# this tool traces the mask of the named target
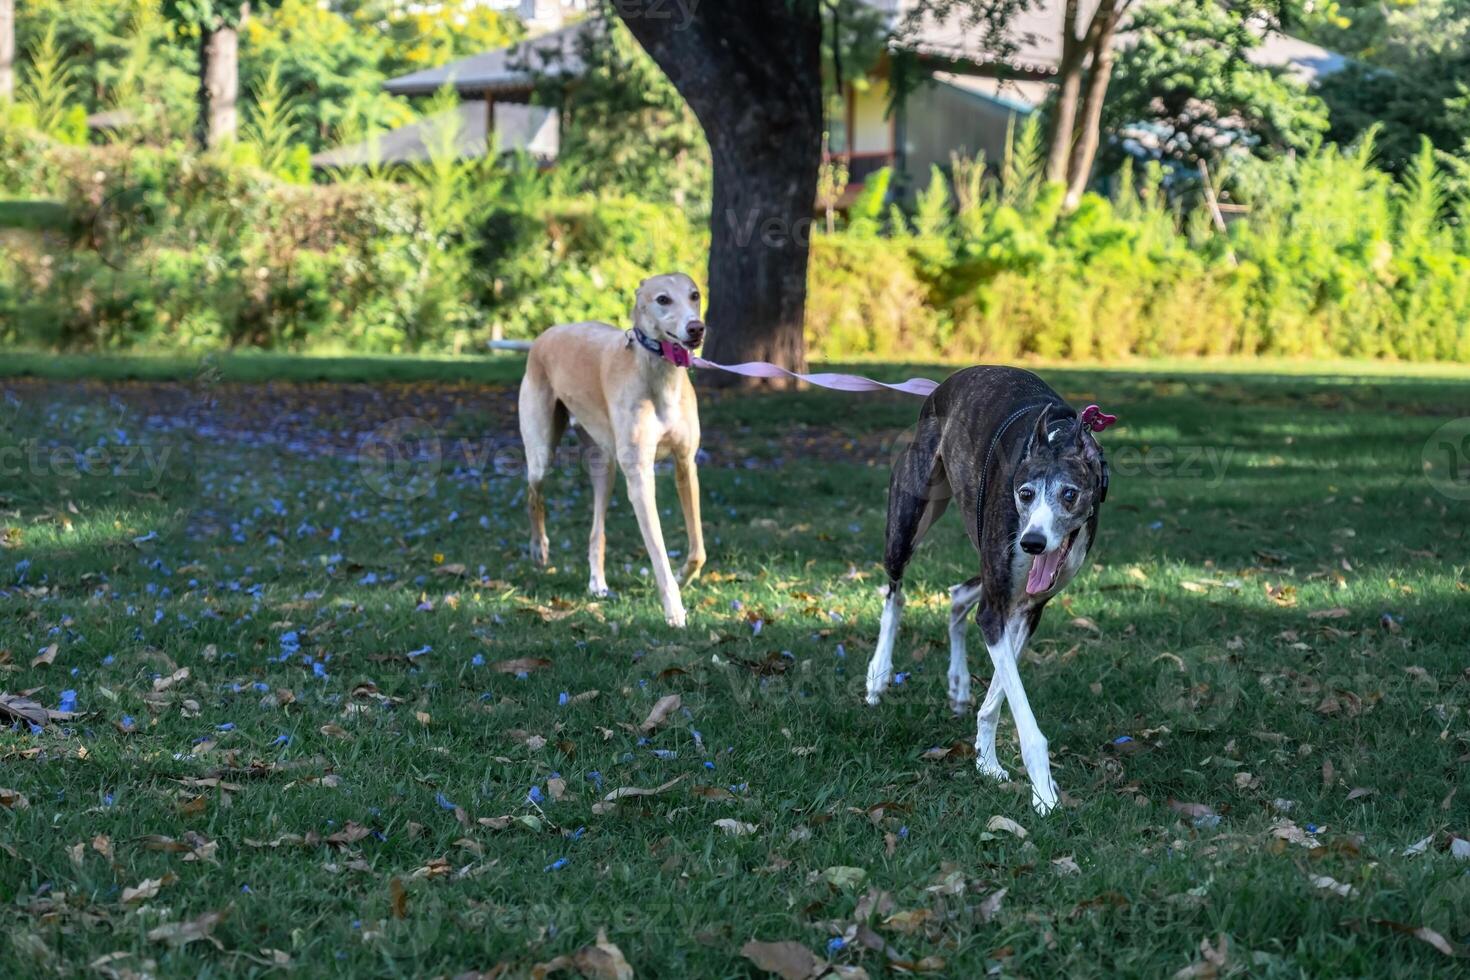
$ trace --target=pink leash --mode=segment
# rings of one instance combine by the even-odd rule
[[[790,371],[768,362],[750,362],[733,365],[722,365],[697,356],[690,357],[687,351],[677,348],[670,359],[677,363],[680,352],[687,356],[692,367],[723,371],[747,377],[769,379],[786,377],[806,382],[819,387],[840,391],[855,392],[889,390],[927,398],[940,384],[928,378],[915,378],[896,384],[885,383],[861,376],[838,373],[803,374]]]
[[[767,362],[749,362],[733,365],[723,365],[692,354],[688,349],[665,340],[658,342],[662,357],[679,368],[691,367],[717,370],[753,378],[770,379],[787,377],[832,390],[856,392],[888,390],[927,398],[940,384],[928,378],[913,378],[897,384],[884,383],[862,376],[839,373],[804,374],[793,372]],[[1117,421],[1117,416],[1105,413],[1097,405],[1093,404],[1086,407],[1079,415],[1080,423],[1094,432],[1102,432]]]

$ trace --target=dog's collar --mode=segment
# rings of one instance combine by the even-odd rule
[[[679,345],[666,341],[656,341],[645,334],[638,328],[634,327],[631,332],[637,343],[650,353],[680,368],[687,368],[692,365],[691,354],[689,350]]]

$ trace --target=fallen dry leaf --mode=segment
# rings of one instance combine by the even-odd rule
[[[883,920],[883,926],[905,934],[912,934],[924,928],[926,924],[934,918],[935,914],[932,910],[925,908],[897,912]]]
[[[972,743],[964,740],[958,740],[947,746],[939,746],[931,748],[922,753],[920,758],[925,761],[941,761],[952,758],[961,759],[970,759],[975,757],[975,751]]]
[[[524,657],[495,662],[490,665],[491,669],[498,672],[515,674],[526,673],[535,670],[551,667],[553,662],[549,659],[537,657]]]
[[[152,687],[155,692],[162,692],[173,686],[173,685],[190,677],[190,670],[187,666],[174,671],[170,676],[156,678],[153,682]]]
[[[657,787],[649,789],[634,787],[619,787],[606,794],[602,801],[592,807],[592,811],[597,814],[607,813],[614,809],[617,801],[625,798],[657,795],[666,791],[686,778],[686,774],[676,777]]]
[[[147,900],[156,897],[162,888],[178,881],[177,876],[170,873],[161,878],[144,880],[135,886],[123,888],[121,898],[122,904],[131,904]]]
[[[167,943],[175,947],[181,947],[198,940],[207,940],[223,951],[223,945],[211,935],[212,931],[226,916],[228,910],[206,913],[192,920],[163,924],[149,931],[146,936],[150,941]]]
[[[1420,940],[1428,944],[1441,953],[1447,956],[1457,957],[1462,955],[1462,951],[1438,932],[1433,929],[1424,926],[1416,927],[1406,924],[1384,919],[1374,919],[1370,920],[1375,924]]]
[[[1340,882],[1329,876],[1317,875],[1308,877],[1310,882],[1317,889],[1329,891],[1341,897],[1350,897],[1356,894],[1356,890],[1352,885]]]
[[[14,789],[0,788],[0,806],[9,809],[27,809],[30,805],[26,796]]]
[[[573,964],[579,972],[590,980],[632,980],[634,972],[619,947],[609,941],[605,928],[600,928],[594,945],[584,947],[573,956]]]
[[[1421,855],[1427,852],[1429,846],[1432,842],[1434,838],[1433,833],[1408,846],[1400,852],[1401,856],[1408,857]]]
[[[646,719],[639,725],[638,730],[645,735],[649,735],[659,727],[666,723],[669,715],[681,706],[681,699],[678,693],[664,696],[656,702]]]
[[[977,911],[981,923],[989,923],[998,915],[1004,898],[1009,889],[1001,888],[987,896],[980,904]]]
[[[990,818],[986,825],[988,831],[1003,831],[1011,834],[1020,839],[1024,839],[1028,833],[1025,828],[1012,819],[999,815],[995,815]]]
[[[856,889],[866,880],[867,872],[864,868],[845,866],[834,866],[826,869],[821,873],[821,878],[835,887],[846,890]]]
[[[0,721],[18,721],[28,725],[45,725],[49,719],[48,710],[39,703],[22,696],[5,693],[0,693]]]
[[[735,820],[731,818],[723,818],[715,821],[713,825],[728,835],[733,836],[742,836],[752,834],[758,829],[756,825]]]
[[[801,944],[793,941],[765,942],[751,939],[741,947],[741,955],[752,962],[761,970],[778,975],[784,980],[808,980],[819,976],[826,968],[826,963]]]
[[[1333,608],[1312,611],[1307,614],[1309,619],[1333,619],[1344,618],[1350,615],[1350,610],[1344,607],[1335,607]]]
[[[391,916],[396,919],[405,919],[408,913],[407,908],[407,892],[403,883],[399,877],[395,876],[390,879],[389,886]]]

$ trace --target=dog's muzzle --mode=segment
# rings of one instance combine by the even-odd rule
[[[706,330],[705,324],[701,321],[690,321],[685,328],[688,338],[687,345],[692,348],[698,348],[702,343]]]
[[[1026,554],[1037,555],[1043,553],[1046,549],[1047,542],[1044,535],[1036,532],[1032,532],[1021,536],[1019,543],[1021,548]]]

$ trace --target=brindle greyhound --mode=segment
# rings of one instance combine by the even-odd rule
[[[876,649],[867,671],[867,701],[875,705],[893,677],[892,657],[903,601],[902,578],[918,544],[952,499],[959,505],[969,538],[981,558],[981,574],[951,589],[949,695],[957,713],[971,700],[965,636],[967,614],[974,607],[995,671],[977,717],[976,764],[980,773],[1001,781],[1010,778],[996,758],[995,735],[1001,705],[1008,701],[1017,724],[1022,758],[1032,786],[1033,806],[1044,815],[1057,804],[1058,792],[1050,772],[1047,742],[1037,725],[1017,670],[1025,644],[1037,626],[1046,603],[1066,586],[1083,564],[1096,536],[1099,508],[1106,496],[1109,469],[1094,435],[1113,420],[1092,406],[1080,416],[1051,388],[1030,372],[1008,367],[980,365],[949,377],[923,404],[914,440],[897,459],[890,480],[885,556],[889,585]]]

